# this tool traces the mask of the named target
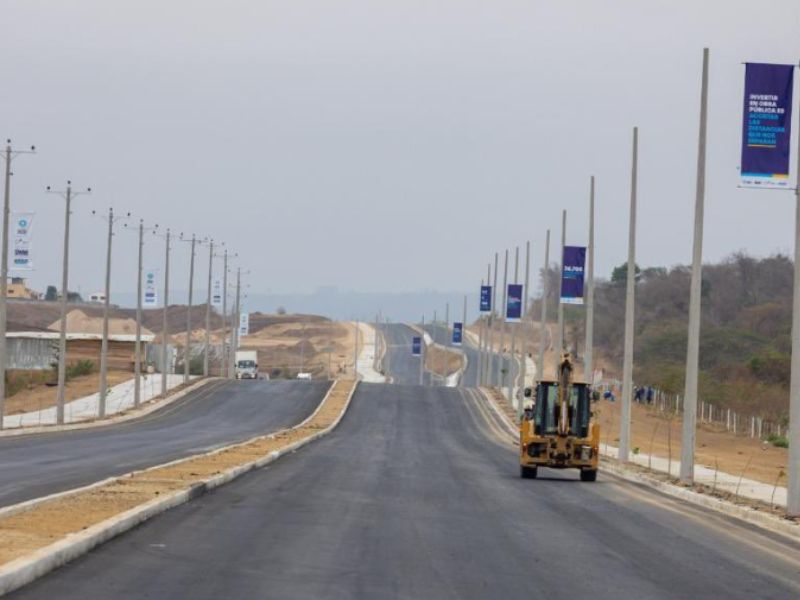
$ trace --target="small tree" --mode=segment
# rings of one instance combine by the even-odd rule
[[[276,313],[279,315],[285,315],[287,311],[286,311],[285,307],[281,306],[280,306],[276,309]]]
[[[53,285],[48,285],[46,289],[45,298],[44,296],[45,301],[54,302],[57,300],[58,296],[57,287]]]

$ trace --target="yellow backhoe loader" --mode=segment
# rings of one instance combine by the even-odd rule
[[[592,418],[592,399],[588,383],[573,382],[573,364],[569,354],[564,354],[558,366],[558,378],[554,380],[539,380],[535,389],[532,407],[526,410],[520,424],[520,477],[525,478],[535,478],[539,466],[558,469],[579,468],[581,481],[596,481],[599,459],[600,426]],[[531,395],[530,390],[526,390],[526,395]]]

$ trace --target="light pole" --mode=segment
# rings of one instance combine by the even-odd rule
[[[8,240],[10,212],[10,200],[11,164],[14,158],[21,154],[34,153],[36,148],[32,145],[29,151],[13,150],[10,138],[6,143],[6,147],[4,153],[5,171],[4,188],[2,256],[0,260],[0,430],[3,426],[5,397],[5,377],[7,361],[6,337],[7,321],[7,296],[8,274]]]
[[[537,375],[537,379],[540,380],[544,377],[544,365],[546,345],[547,329],[547,312],[549,269],[550,235],[549,228],[546,232],[545,253],[542,286],[542,299],[540,309],[540,325],[539,330],[540,338],[539,343],[538,364],[536,365]]]
[[[52,190],[49,185],[46,192],[58,194],[65,199],[65,229],[63,249],[62,288],[60,303],[60,332],[59,341],[58,374],[57,408],[56,415],[57,424],[64,424],[64,410],[66,375],[66,323],[68,294],[69,235],[70,231],[71,201],[79,195],[91,193],[91,188],[87,188],[85,192],[73,192],[71,181],[67,181],[66,190],[60,191]]]
[[[184,372],[183,379],[184,383],[188,383],[190,376],[191,344],[191,317],[193,294],[194,266],[195,250],[197,240],[195,234],[192,234],[191,240],[189,240],[190,246],[190,259],[189,282],[187,310],[186,323],[186,339],[184,351]],[[181,236],[181,241],[185,241]]]
[[[208,282],[207,297],[205,319],[204,359],[203,368],[203,373],[204,377],[209,377],[209,358],[210,344],[211,300],[212,277],[213,269],[214,245],[213,239],[209,239],[209,246],[208,275]]]
[[[171,246],[170,245],[171,231],[167,228],[165,239],[165,261],[163,318],[162,333],[162,360],[161,393],[162,397],[166,397],[167,389],[167,383],[169,364],[168,351],[169,329],[168,313],[169,303],[169,277],[170,255]]]
[[[100,383],[98,413],[99,418],[105,417],[106,412],[107,390],[108,349],[109,325],[110,289],[113,228],[115,220],[121,219],[114,216],[113,208],[109,208],[107,220],[108,224],[106,265],[104,297],[103,324],[101,347],[100,370]],[[130,217],[129,213],[123,218]],[[95,214],[94,210],[91,214]]]
[[[138,249],[137,272],[137,292],[136,319],[134,369],[134,407],[138,407],[141,402],[141,339],[142,317],[142,305],[143,285],[142,281],[143,269],[143,258],[144,236],[145,229],[143,219],[140,218],[138,228]],[[154,233],[158,226],[158,224],[153,227]]]
[[[589,228],[587,259],[586,298],[586,325],[584,359],[584,372],[585,380],[589,382],[590,386],[594,384],[593,377],[593,359],[594,303],[594,257],[595,253],[594,232],[595,208],[595,177],[591,175],[590,182]]]

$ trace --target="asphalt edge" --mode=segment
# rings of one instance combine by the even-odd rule
[[[190,393],[214,381],[224,381],[226,378],[216,377],[204,377],[185,388],[172,394],[168,393],[167,397],[159,400],[152,400],[144,403],[137,409],[132,408],[122,414],[118,414],[107,418],[60,425],[44,425],[32,427],[25,427],[0,430],[0,438],[47,433],[61,432],[87,429],[117,424],[131,420],[140,418],[169,405]]]
[[[356,381],[341,412],[330,426],[290,445],[253,461],[237,466],[184,490],[180,490],[162,498],[155,499],[87,528],[79,533],[70,535],[29,555],[10,562],[0,569],[0,597],[31,583],[42,576],[87,553],[98,546],[150,519],[173,508],[188,502],[249,472],[267,465],[287,454],[295,451],[329,433],[337,427],[347,412],[358,385]],[[187,458],[113,478],[91,485],[27,502],[27,510],[34,505],[60,496],[72,494],[141,472],[174,464]],[[321,409],[334,387],[332,384],[323,399],[313,413],[301,423],[283,431],[299,428],[311,420]],[[221,448],[205,454],[210,455],[248,442],[243,442]],[[248,441],[269,437],[261,435]]]
[[[766,530],[786,537],[794,541],[800,541],[800,524],[786,519],[748,507],[735,504],[726,500],[705,494],[648,476],[638,471],[626,468],[623,464],[616,462],[610,462],[606,456],[601,470],[618,478],[653,489],[673,498],[720,513]],[[492,408],[495,413],[502,421],[511,425],[505,414],[496,406],[495,402],[483,388],[479,388],[481,393]]]

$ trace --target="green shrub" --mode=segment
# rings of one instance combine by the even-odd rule
[[[89,375],[95,371],[95,364],[90,360],[81,360],[68,365],[66,369],[66,379],[69,380],[81,376]]]
[[[779,435],[773,433],[767,436],[766,441],[772,444],[773,446],[781,448],[788,448],[789,444],[788,437]]]

